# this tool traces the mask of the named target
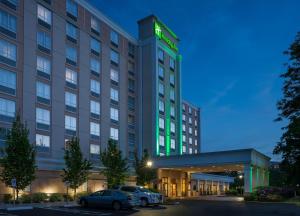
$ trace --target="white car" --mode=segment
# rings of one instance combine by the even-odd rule
[[[142,206],[153,205],[158,205],[163,202],[163,195],[162,195],[159,193],[155,193],[143,187],[139,186],[118,186],[117,189],[127,192],[132,193],[139,198],[141,207]]]

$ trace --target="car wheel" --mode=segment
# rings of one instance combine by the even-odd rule
[[[119,211],[121,208],[121,203],[117,201],[113,202],[112,206],[115,211]]]
[[[141,205],[142,207],[146,207],[148,205],[148,201],[147,198],[142,198],[141,201]]]
[[[88,207],[88,204],[86,200],[82,200],[80,203],[82,207]]]

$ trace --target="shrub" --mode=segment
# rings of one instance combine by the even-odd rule
[[[4,195],[3,199],[4,203],[10,203],[13,199],[12,195],[10,194],[4,194]]]
[[[70,201],[74,201],[74,197],[69,194],[63,194],[63,197],[64,201],[68,201],[66,200]]]
[[[58,202],[63,200],[63,198],[62,194],[56,193],[54,193],[50,195],[49,200],[51,202]]]
[[[37,203],[43,202],[47,200],[48,198],[47,194],[45,193],[35,193],[33,194],[32,195],[32,202]]]
[[[22,203],[31,203],[31,196],[28,194],[23,194],[20,199]]]
[[[245,194],[244,199],[246,201],[257,201],[258,199],[257,194],[255,193],[250,193],[246,195]]]
[[[226,195],[237,196],[238,195],[238,191],[235,189],[229,189],[231,190],[227,190],[225,193]]]

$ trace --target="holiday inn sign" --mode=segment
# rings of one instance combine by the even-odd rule
[[[166,36],[162,30],[162,28],[165,28],[170,34],[176,38],[178,37],[170,30],[164,25],[156,21],[154,21],[154,32],[157,37],[161,40],[162,40],[173,50],[177,52],[178,52],[178,48],[174,42],[172,42],[170,38]]]

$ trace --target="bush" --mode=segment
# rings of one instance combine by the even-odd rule
[[[35,193],[33,194],[32,195],[32,202],[37,203],[43,202],[47,200],[48,198],[47,194],[45,193]]]
[[[63,194],[63,197],[64,201],[68,201],[66,200],[70,201],[74,201],[74,197],[69,194]]]
[[[3,199],[4,203],[10,203],[13,199],[12,195],[10,194],[4,194],[4,195]]]
[[[20,199],[21,202],[24,203],[31,203],[31,196],[28,194],[23,194]]]
[[[257,201],[258,199],[257,194],[255,193],[252,193],[245,195],[244,198],[245,201]]]
[[[77,193],[75,198],[77,199],[83,196],[85,196],[89,195],[89,193],[85,191],[83,192]]]
[[[63,195],[58,193],[54,193],[50,195],[49,200],[51,202],[58,202],[63,200]]]
[[[238,195],[238,191],[235,189],[229,189],[231,190],[227,190],[225,193],[226,195],[237,196]]]

